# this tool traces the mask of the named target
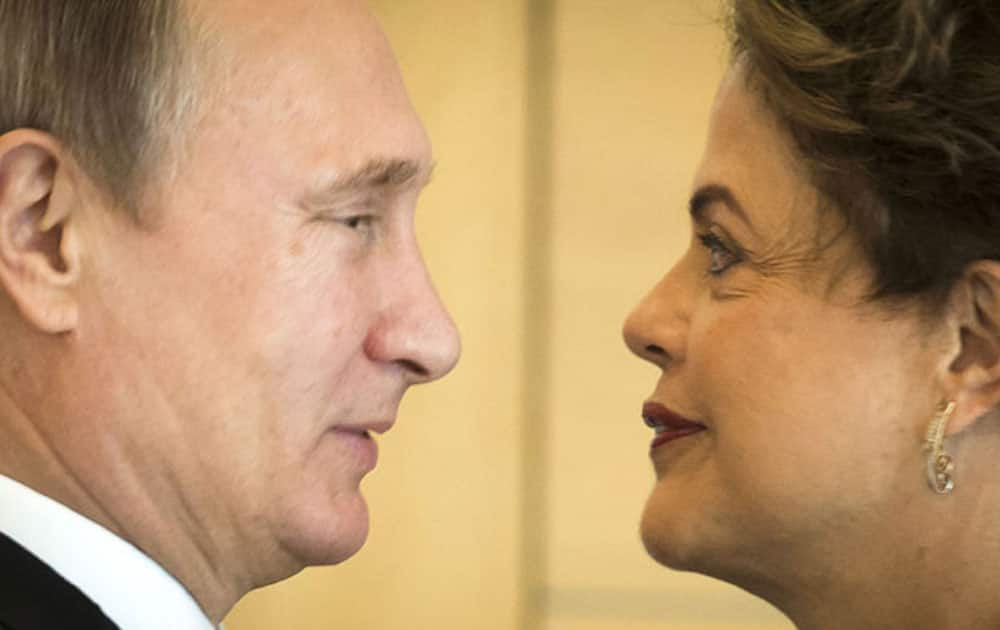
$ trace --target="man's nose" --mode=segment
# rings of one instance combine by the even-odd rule
[[[441,378],[453,369],[460,356],[460,339],[456,327],[433,286],[424,263],[418,253],[409,261],[385,277],[381,312],[378,321],[370,332],[366,344],[366,351],[373,360],[397,365],[403,369],[409,382],[413,384],[428,382]]]

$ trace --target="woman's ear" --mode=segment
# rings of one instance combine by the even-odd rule
[[[1000,262],[983,260],[971,265],[953,287],[949,307],[950,311],[949,328],[957,352],[951,357],[943,375],[945,389],[956,404],[956,409],[949,426],[948,434],[958,432],[970,426],[1000,404]]]
[[[80,200],[71,173],[77,168],[57,141],[50,135],[30,129],[19,129],[0,136],[0,285],[16,306],[23,319],[31,326],[46,333],[63,333],[75,328],[78,316],[77,288],[80,272],[79,235],[74,221]]]

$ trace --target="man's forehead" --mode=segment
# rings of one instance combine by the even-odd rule
[[[430,140],[408,97],[393,55],[378,25],[363,3],[350,0],[297,0],[287,3],[222,1],[226,8],[208,9],[226,17],[228,34],[222,36],[219,72],[211,88],[214,92],[200,119],[190,169],[201,172],[228,173],[244,178],[255,172],[254,183],[294,192],[297,201],[318,205],[344,199],[346,194],[369,190],[396,191],[421,187],[429,177],[432,165]],[[228,15],[241,5],[247,7],[246,15]]]
[[[260,0],[185,0],[186,4],[203,16],[210,17],[215,16],[231,24],[237,24],[253,22],[260,18],[268,18],[271,22],[295,19],[295,16],[324,14],[341,16],[345,18],[371,15],[369,8],[365,0],[283,0],[279,2],[260,2]]]
[[[257,0],[189,0],[195,4],[193,17],[203,28],[216,50],[230,55],[236,63],[227,64],[231,69],[254,60],[259,62],[270,59],[278,63],[295,54],[302,58],[320,58],[331,64],[340,60],[343,64],[371,63],[391,54],[380,26],[366,4],[360,0],[283,0],[279,2],[261,2]]]
[[[223,119],[237,119],[240,126],[250,126],[266,109],[275,121],[300,122],[313,127],[314,140],[339,143],[350,151],[354,138],[327,136],[346,120],[367,136],[387,135],[388,147],[376,137],[370,137],[366,147],[358,147],[357,158],[379,157],[394,145],[394,126],[402,126],[397,130],[412,136],[416,119],[391,48],[377,21],[364,3],[354,0],[294,0],[290,2],[264,2],[233,0],[195,0],[213,6],[205,8],[207,34],[213,41],[209,55],[213,59],[208,88],[220,110],[212,113]],[[210,114],[214,125],[222,121]]]

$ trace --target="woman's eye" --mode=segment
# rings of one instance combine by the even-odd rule
[[[699,240],[708,251],[710,258],[710,264],[707,272],[713,275],[720,275],[731,267],[739,262],[739,258],[723,243],[719,237],[710,233],[697,236]]]

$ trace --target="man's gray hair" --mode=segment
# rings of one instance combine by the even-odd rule
[[[0,134],[23,127],[49,132],[66,147],[92,179],[118,203],[138,212],[142,193],[177,149],[184,121],[190,114],[195,93],[192,24],[180,0],[0,0]]]

